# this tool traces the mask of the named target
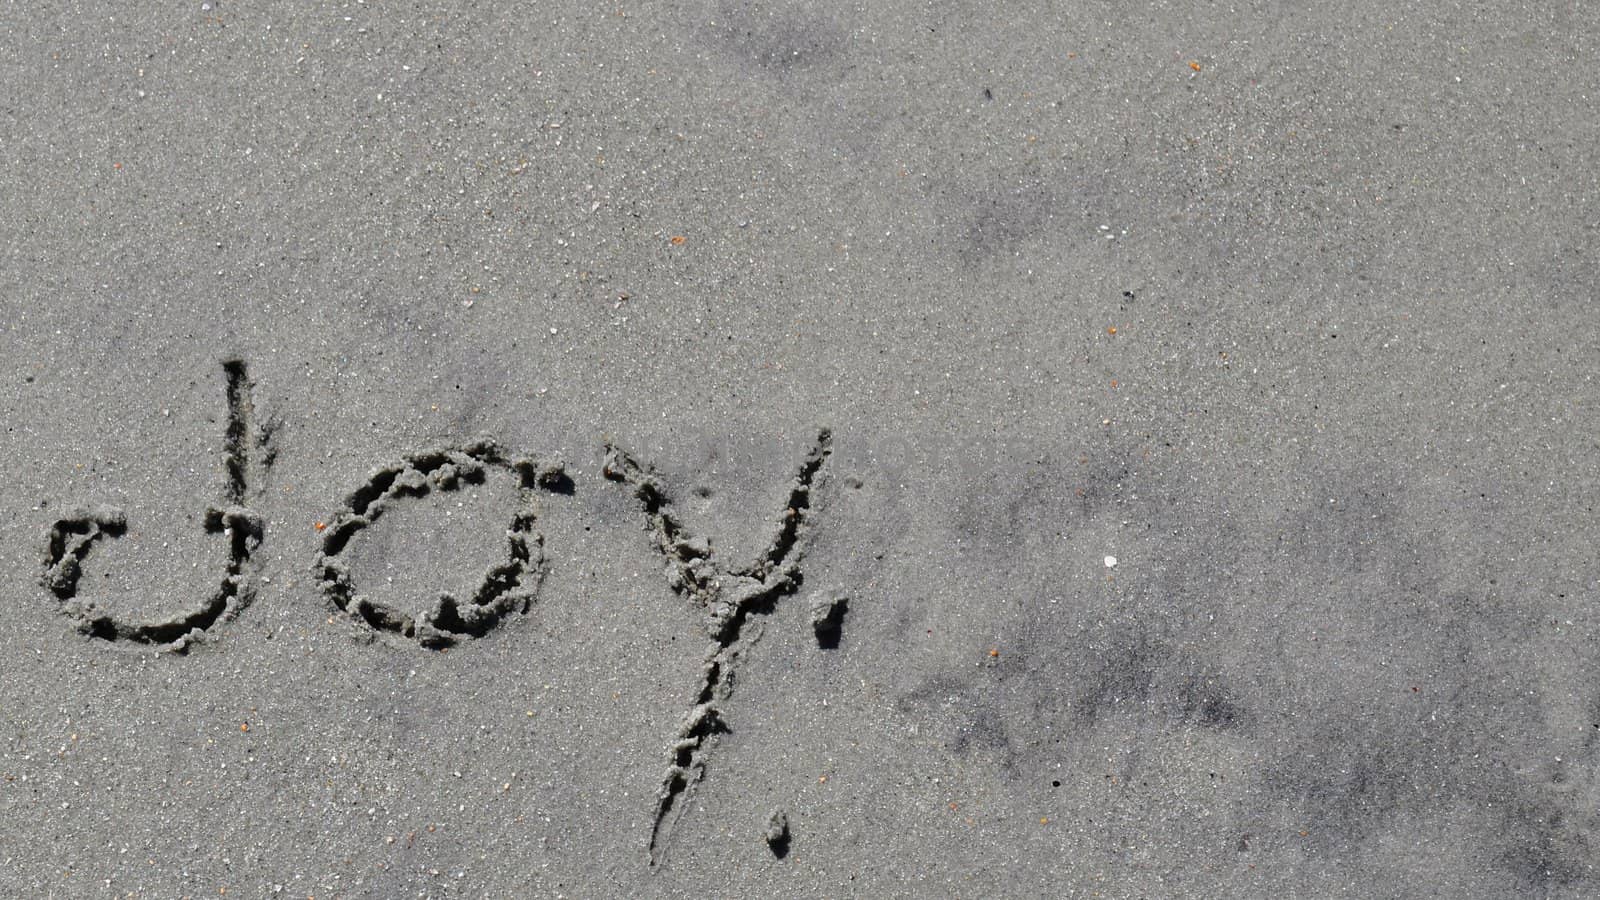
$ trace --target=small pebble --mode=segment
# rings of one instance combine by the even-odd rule
[[[776,858],[783,859],[788,853],[791,837],[787,817],[783,810],[775,809],[768,818],[766,829],[763,836],[770,850]]]

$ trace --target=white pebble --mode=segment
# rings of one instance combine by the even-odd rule
[[[1115,556],[1108,555],[1104,557],[1104,565],[1108,568],[1112,568],[1116,566],[1118,561]]]

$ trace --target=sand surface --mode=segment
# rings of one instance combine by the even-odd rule
[[[1599,16],[1584,4],[770,4],[192,3],[7,4],[0,26],[0,895],[11,897],[1591,897],[1600,892],[1600,579],[1595,497],[1600,496]]]

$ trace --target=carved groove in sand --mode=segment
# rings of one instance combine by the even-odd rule
[[[328,527],[314,568],[324,594],[335,607],[367,627],[438,650],[465,640],[485,636],[514,614],[526,614],[534,601],[545,571],[543,536],[537,529],[539,491],[570,494],[574,487],[559,464],[543,464],[526,457],[511,459],[492,441],[480,441],[467,446],[414,453],[398,463],[374,471],[367,483],[350,495],[345,507]],[[469,598],[442,593],[431,609],[416,617],[360,594],[342,555],[356,536],[379,520],[394,504],[483,483],[490,468],[511,473],[518,490],[518,509],[507,528],[507,561],[490,568]]]
[[[482,440],[467,445],[415,453],[373,472],[327,528],[313,568],[323,592],[333,606],[364,627],[434,650],[488,634],[514,615],[529,612],[545,573],[544,538],[538,527],[540,493],[573,494],[575,485],[560,464],[507,455],[494,441]],[[652,469],[608,443],[603,477],[629,487],[643,510],[654,549],[667,559],[665,575],[671,589],[701,609],[709,642],[694,702],[670,741],[668,766],[657,796],[648,847],[649,865],[662,865],[672,825],[685,814],[690,793],[704,779],[717,736],[730,731],[723,714],[741,658],[761,636],[756,618],[771,613],[780,599],[799,590],[809,521],[831,452],[831,433],[823,428],[799,467],[767,549],[748,565],[732,565],[718,557],[707,540],[694,536],[676,514],[671,497]],[[272,426],[255,426],[251,384],[242,361],[225,361],[229,421],[225,434],[226,504],[207,511],[204,530],[228,537],[229,555],[221,585],[195,611],[161,622],[129,623],[77,596],[83,562],[98,544],[127,533],[126,515],[112,506],[87,509],[55,522],[49,532],[43,583],[86,635],[102,640],[154,646],[181,652],[221,623],[234,618],[256,598],[253,557],[265,538],[262,520],[245,505],[273,463]],[[481,483],[496,468],[513,476],[519,506],[507,528],[507,561],[491,567],[469,598],[441,595],[430,609],[416,617],[361,594],[343,555],[355,539],[396,504]],[[834,591],[812,598],[811,621],[820,649],[837,648],[848,599]],[[788,851],[788,822],[769,828],[768,842],[779,859]]]
[[[831,433],[823,428],[799,468],[768,548],[751,564],[736,567],[718,559],[707,541],[691,535],[673,510],[672,500],[654,473],[620,448],[609,446],[604,472],[607,478],[631,486],[646,515],[655,548],[667,558],[666,577],[671,588],[704,610],[706,631],[710,639],[698,693],[669,749],[669,762],[658,797],[648,850],[651,866],[662,864],[671,827],[684,813],[691,788],[705,778],[709,757],[718,736],[730,730],[722,714],[723,705],[732,694],[735,671],[742,656],[759,637],[760,627],[751,627],[751,617],[771,613],[780,599],[797,591],[802,581],[800,569],[814,496],[831,450]]]
[[[78,630],[93,638],[181,652],[215,627],[234,618],[256,598],[250,559],[265,535],[261,519],[243,505],[252,492],[251,484],[271,465],[270,429],[255,429],[251,383],[244,362],[233,360],[223,363],[227,386],[228,422],[224,438],[224,461],[227,477],[225,504],[208,510],[203,521],[206,534],[225,536],[229,550],[224,575],[216,589],[194,610],[162,621],[130,622],[78,595],[83,562],[100,542],[125,535],[128,523],[124,511],[109,505],[85,509],[55,522],[49,531],[42,584],[61,602],[62,611],[76,621]]]

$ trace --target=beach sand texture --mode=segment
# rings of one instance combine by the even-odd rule
[[[200,3],[178,4],[11,5],[0,20],[0,895],[20,897],[1590,897],[1600,894],[1599,324],[1599,16],[1584,5],[1280,4]]]

